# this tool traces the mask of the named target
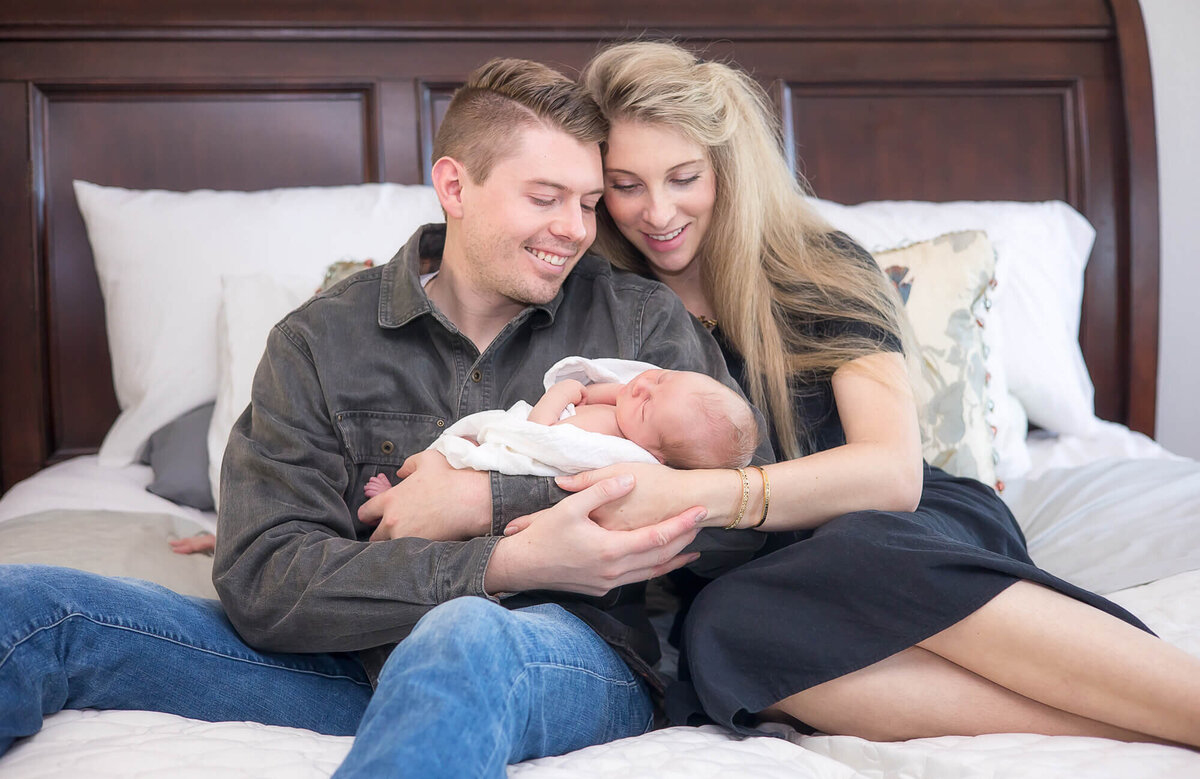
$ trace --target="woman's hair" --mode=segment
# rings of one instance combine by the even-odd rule
[[[857,319],[900,338],[901,327],[894,289],[874,264],[847,252],[847,243],[806,201],[807,184],[796,176],[783,153],[778,123],[766,92],[748,74],[722,63],[703,61],[673,43],[641,41],[612,46],[594,57],[580,76],[609,122],[634,121],[673,129],[706,150],[715,176],[716,198],[711,222],[700,246],[702,284],[726,340],[744,357],[749,397],[766,416],[788,458],[797,457],[808,448],[807,431],[797,430],[794,420],[793,375],[828,375],[848,361],[880,350],[880,343],[860,329],[821,326],[834,320]],[[642,254],[621,234],[601,202],[596,247],[617,266],[649,276],[651,270]],[[829,337],[813,338],[813,330],[830,332]]]

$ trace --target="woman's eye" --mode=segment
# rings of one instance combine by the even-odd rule
[[[691,184],[699,180],[701,174],[696,174],[686,178],[677,179],[673,179],[672,183],[682,186],[686,186]]]
[[[611,189],[615,190],[619,192],[625,192],[634,190],[637,186],[636,184],[627,184],[613,183],[609,185]]]

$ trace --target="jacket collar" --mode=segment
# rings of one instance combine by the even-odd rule
[[[416,231],[382,271],[378,312],[378,325],[384,328],[395,328],[403,326],[420,316],[436,310],[420,283],[420,274],[437,270],[440,265],[446,237],[445,224],[434,223],[425,225]],[[528,307],[542,311],[546,314],[545,324],[552,323],[563,297],[561,287],[552,301],[542,304],[532,304]]]

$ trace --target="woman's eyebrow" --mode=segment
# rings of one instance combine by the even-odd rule
[[[703,157],[679,163],[667,169],[667,173],[671,173],[680,168],[690,165],[704,162]],[[605,168],[605,173],[620,173],[633,176],[639,176],[635,172],[617,168]]]

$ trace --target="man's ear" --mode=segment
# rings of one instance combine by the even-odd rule
[[[442,157],[435,162],[432,168],[432,184],[447,218],[461,219],[463,215],[463,195],[464,183],[468,181],[465,167],[458,161],[450,157]]]

